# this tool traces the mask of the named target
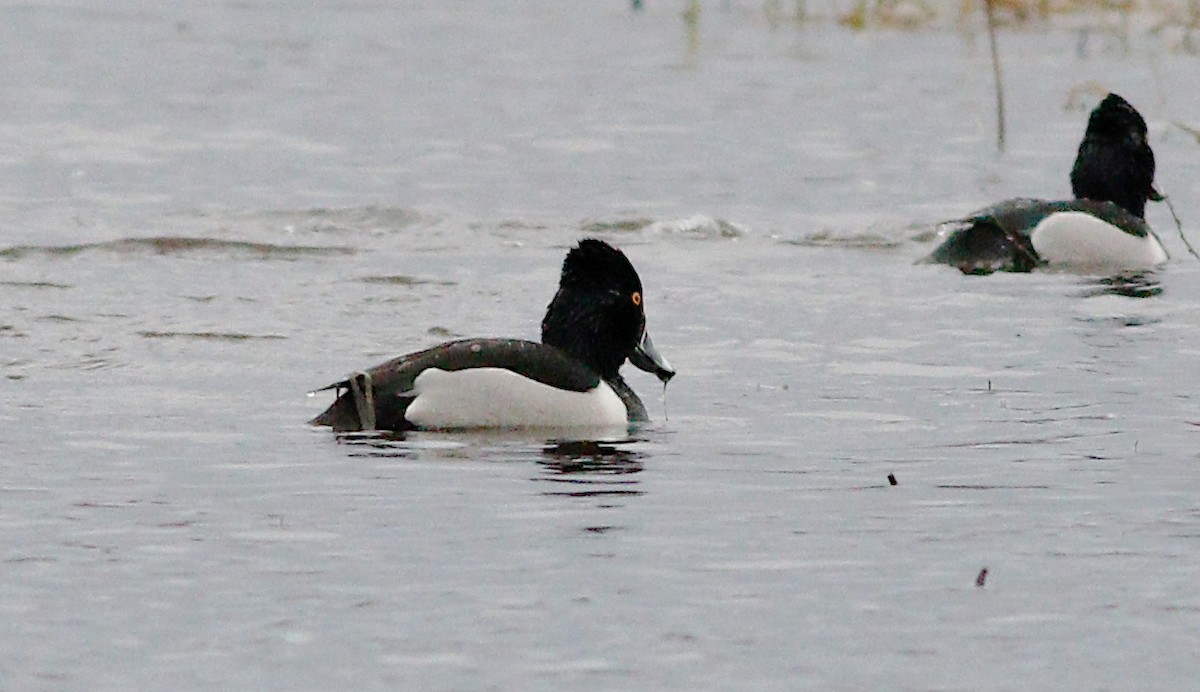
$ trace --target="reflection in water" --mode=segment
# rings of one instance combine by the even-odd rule
[[[641,495],[644,491],[634,489],[639,480],[628,476],[639,473],[644,469],[642,453],[619,447],[623,443],[572,440],[551,442],[542,449],[542,458],[538,462],[546,474],[535,477],[537,481],[568,484],[572,489],[551,491],[546,495],[563,495],[575,497],[590,497],[620,495]]]
[[[688,0],[682,15],[684,21],[689,65],[690,67],[699,51],[699,24],[701,7],[698,0]]]
[[[335,437],[337,443],[351,447],[349,456],[367,458],[387,458],[398,459],[415,457],[414,450],[405,443],[405,436],[403,432],[381,431],[368,431],[364,432],[349,432],[337,433]]]
[[[625,444],[638,441],[633,439],[593,440],[557,439],[546,441],[544,437],[538,438],[530,431],[513,431],[479,430],[444,433],[381,431],[338,433],[335,437],[338,444],[347,446],[349,456],[360,458],[467,460],[505,462],[522,462],[535,461],[549,477],[539,475],[536,479],[578,485],[603,485],[609,488],[605,493],[612,494],[612,486],[624,487],[635,484],[637,480],[601,478],[637,474],[643,470],[643,453],[624,448]],[[634,494],[622,489],[618,494]],[[602,494],[598,493],[570,493],[575,494]]]
[[[1156,274],[1151,271],[1127,273],[1093,279],[1087,282],[1083,297],[1092,297],[1108,295],[1114,295],[1135,298],[1145,298],[1154,297],[1162,294],[1163,290]]]

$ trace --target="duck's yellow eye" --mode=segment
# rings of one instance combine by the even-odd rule
[[[642,302],[642,297],[640,292],[634,292],[631,297],[632,302],[636,306],[641,306]]]

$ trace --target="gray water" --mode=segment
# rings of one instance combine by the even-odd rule
[[[1096,15],[1001,32],[1009,123],[1007,154],[995,154],[991,72],[978,22],[855,33],[818,14],[807,24],[774,21],[758,2],[709,3],[690,30],[673,2],[632,14],[627,3],[225,3],[206,9],[162,3],[37,2],[0,6],[0,547],[0,689],[1178,689],[1194,686],[1200,650],[1200,412],[1195,395],[1200,275],[1161,204],[1148,212],[1174,259],[1154,275],[1117,279],[1053,273],[976,277],[913,262],[932,248],[931,224],[1009,195],[1067,195],[1067,175],[1088,111],[1106,88],[1122,93],[1148,117],[1163,187],[1194,236],[1200,208],[1200,143],[1177,125],[1200,126],[1197,60],[1172,32]],[[665,393],[650,375],[628,372],[656,422],[627,438],[586,443],[519,434],[341,438],[304,424],[330,400],[304,393],[369,364],[458,335],[535,336],[566,248],[588,234],[618,243],[642,273],[654,342],[680,372]]]

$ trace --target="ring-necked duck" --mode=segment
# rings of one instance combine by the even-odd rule
[[[1109,93],[1091,113],[1070,177],[1075,200],[1055,201],[1023,198],[1007,200],[945,225],[950,234],[926,261],[954,265],[965,273],[990,273],[996,271],[1029,271],[1041,265],[1056,265],[1083,269],[1124,270],[1148,269],[1166,261],[1168,254],[1143,218],[1146,201],[1163,199],[1153,187],[1155,164],[1153,152],[1147,142],[1147,125],[1137,110],[1120,96]]]
[[[338,431],[436,429],[614,426],[649,420],[643,403],[618,373],[626,358],[635,366],[657,376],[664,384],[676,373],[656,351],[645,327],[644,296],[640,277],[624,254],[601,240],[585,239],[569,251],[563,263],[559,287],[542,321],[542,342],[493,338],[457,340],[391,360],[323,388],[339,391],[334,403],[310,423],[330,426]]]

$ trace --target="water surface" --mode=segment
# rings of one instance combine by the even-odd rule
[[[0,533],[3,537],[1,687],[17,689],[664,689],[1001,689],[1190,687],[1200,651],[1200,519],[1195,378],[1200,263],[1187,257],[1161,204],[1147,214],[1175,259],[1153,275],[1116,279],[1049,273],[978,278],[913,262],[932,248],[931,224],[1010,195],[1066,195],[1073,153],[1098,90],[1117,90],[1147,115],[1163,187],[1193,233],[1200,197],[1196,139],[1172,123],[1197,124],[1196,59],[1161,34],[1045,27],[1002,33],[1009,103],[1008,153],[996,156],[987,48],[976,28],[848,31],[827,20],[774,26],[753,2],[708,6],[691,33],[672,4],[633,14],[625,3],[491,5],[461,9],[438,3],[227,4],[209,9],[33,3],[1,8],[0,157]],[[626,437],[592,442],[525,434],[340,438],[304,425],[329,399],[304,395],[352,370],[459,335],[535,336],[566,249],[586,234],[621,245],[642,274],[654,342],[680,372],[665,394],[650,375],[628,373],[656,422]]]

